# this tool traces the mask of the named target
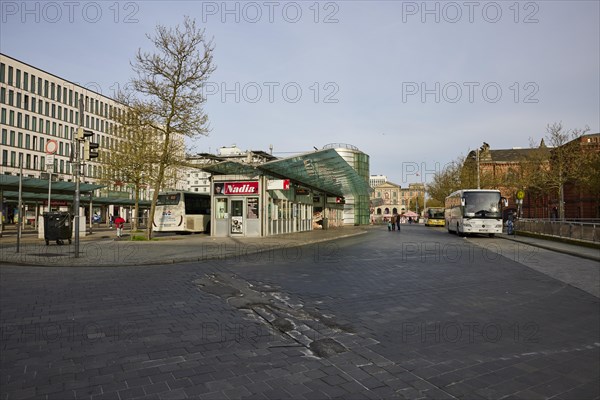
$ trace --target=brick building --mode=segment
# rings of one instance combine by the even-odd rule
[[[480,187],[499,189],[510,202],[506,212],[517,210],[516,197],[516,192],[522,188],[525,192],[522,208],[521,216],[525,218],[558,218],[559,202],[558,190],[547,187],[536,187],[532,185],[533,179],[527,180],[528,174],[532,174],[532,166],[546,170],[556,168],[555,154],[557,150],[546,146],[543,140],[537,148],[518,148],[493,150],[486,142],[478,151],[471,151],[464,162],[461,180],[466,185],[470,187],[477,187],[477,175],[479,175]],[[584,185],[580,182],[572,181],[564,183],[564,205],[565,219],[600,219],[600,191],[597,185]],[[590,152],[598,154],[600,150],[600,133],[584,135],[562,146],[572,146],[578,142],[579,146],[578,151],[589,154]],[[589,175],[591,170],[587,169],[580,172]],[[477,159],[479,159],[479,172],[477,172]],[[587,176],[584,178],[599,179]],[[599,159],[597,156],[595,160],[597,164]],[[600,170],[599,164],[595,171]]]

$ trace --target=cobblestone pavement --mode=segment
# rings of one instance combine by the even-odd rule
[[[556,254],[541,252],[518,257],[486,238],[463,239],[420,226],[407,226],[400,233],[374,229],[367,234],[299,247],[275,248],[269,251],[183,264],[154,266],[63,268],[0,266],[1,353],[0,358],[0,399],[36,398],[49,399],[179,399],[292,398],[305,399],[418,398],[447,399],[456,398],[599,399],[600,318],[598,297],[530,267],[525,264],[556,265]],[[597,267],[596,262],[572,258],[582,268]]]

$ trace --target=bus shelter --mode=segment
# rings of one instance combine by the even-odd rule
[[[1,216],[0,225],[0,235],[4,224],[12,224],[20,221],[26,225],[32,225],[37,229],[38,216],[47,210],[49,196],[51,206],[55,209],[69,206],[72,202],[75,191],[75,182],[51,181],[29,177],[22,177],[7,175],[0,175],[0,212]],[[89,193],[104,186],[81,183],[80,187],[81,199],[89,197]],[[21,190],[22,210],[18,209],[19,189],[21,185]],[[49,195],[49,183],[51,191]]]
[[[370,189],[367,182],[333,149],[326,149],[256,165],[228,161],[220,162],[202,168],[211,173],[212,191],[211,235],[220,237],[229,236],[267,236],[280,234],[331,228],[344,225],[345,196],[358,196],[368,199]],[[368,214],[368,200],[365,205]]]
[[[61,211],[71,211],[76,186],[75,182],[53,181],[50,184],[48,180],[29,177],[23,177],[21,183],[21,190],[22,210],[18,209],[19,189],[19,176],[0,175],[0,236],[5,224],[14,224],[20,221],[26,226],[30,226],[35,229],[41,228],[40,221],[43,212],[48,210]],[[105,187],[101,185],[80,183],[80,214],[85,217],[91,226],[94,216],[102,216],[101,221],[105,222],[110,210],[122,210],[121,215],[132,214],[131,207],[135,205],[135,201],[130,199],[107,197],[96,197],[91,195],[95,190]],[[150,209],[150,201],[139,200],[140,209]],[[85,235],[85,228],[80,233]],[[23,213],[22,219],[18,216]],[[47,206],[50,199],[50,207]]]

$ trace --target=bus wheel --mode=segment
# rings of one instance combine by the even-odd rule
[[[447,231],[450,235],[451,234],[453,233],[450,228],[450,224],[447,224]]]
[[[489,236],[490,238],[494,238],[495,236],[495,234],[494,233],[490,233]]]

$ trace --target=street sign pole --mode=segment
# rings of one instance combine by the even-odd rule
[[[16,253],[20,253],[20,243],[22,232],[23,207],[22,202],[22,191],[23,169],[23,165],[22,154],[19,154],[19,166],[20,170],[19,174],[18,209],[18,219],[17,234],[17,238]]]
[[[48,206],[47,211],[51,213],[51,197],[52,177],[54,162],[54,157],[53,153],[49,153],[47,150],[46,165],[46,170],[48,174]]]
[[[47,212],[50,213],[51,211],[51,174],[52,174],[51,170],[49,170],[48,181],[49,179],[48,188],[48,208]]]
[[[80,170],[81,166],[80,159],[80,144],[76,134],[74,135],[75,153],[74,151],[75,161],[75,182],[76,186],[73,204],[74,206],[74,221],[75,225],[74,234],[75,235],[74,242],[74,257],[79,259],[79,233],[80,229],[79,222],[80,190]],[[84,121],[84,102],[83,97],[79,97],[79,123],[78,128],[83,129]]]

